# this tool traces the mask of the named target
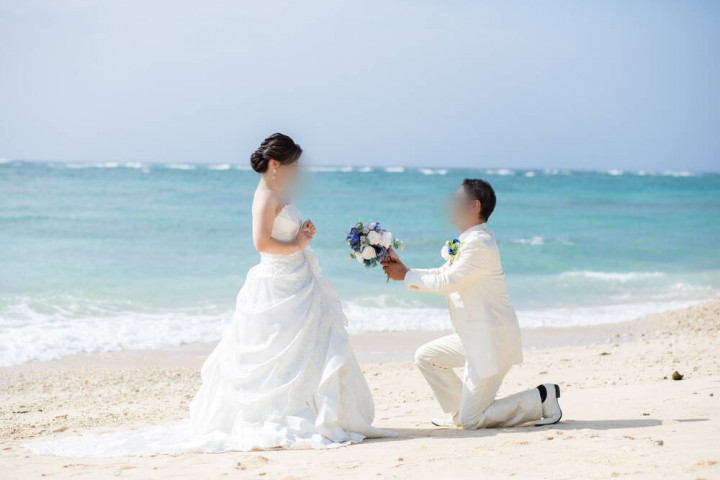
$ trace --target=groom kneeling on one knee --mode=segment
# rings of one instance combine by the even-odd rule
[[[549,383],[499,399],[496,395],[505,376],[513,365],[522,363],[522,346],[517,318],[509,297],[496,240],[485,224],[495,208],[496,198],[490,183],[480,179],[466,179],[454,195],[450,210],[451,221],[461,233],[458,238],[446,243],[442,252],[447,263],[436,269],[410,269],[403,264],[395,251],[391,251],[383,267],[390,280],[404,281],[407,290],[446,296],[454,333],[423,345],[416,351],[415,362],[430,385],[446,416],[431,422],[438,426],[460,426],[466,429],[508,427],[533,422],[537,425],[547,425],[559,422],[562,414],[558,401],[560,390],[558,385]],[[454,373],[453,368],[465,366],[462,380]]]

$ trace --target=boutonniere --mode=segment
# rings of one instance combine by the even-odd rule
[[[452,264],[459,251],[460,247],[465,243],[456,238],[452,240],[446,241],[441,251],[441,257]]]

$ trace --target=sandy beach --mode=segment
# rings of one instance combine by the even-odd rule
[[[108,458],[72,458],[34,455],[22,445],[33,439],[130,429],[184,418],[199,381],[199,367],[213,345],[195,344],[167,351],[131,351],[109,354],[79,356],[0,369],[0,470],[2,479],[65,478],[194,478],[253,478],[302,479],[306,478],[479,479],[578,479],[636,478],[720,479],[720,355],[720,302],[715,301],[626,323],[593,327],[524,330],[525,363],[512,369],[501,390],[501,395],[544,382],[558,382],[562,388],[563,423],[552,426],[473,431],[434,428],[428,421],[440,412],[427,384],[410,360],[415,347],[440,334],[424,332],[365,334],[352,338],[376,401],[376,425],[400,433],[397,438],[370,440],[358,445],[331,450],[263,452]],[[684,376],[681,381],[671,379],[675,370]]]

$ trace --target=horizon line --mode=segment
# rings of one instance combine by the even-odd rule
[[[347,173],[360,170],[356,173],[365,173],[376,170],[383,171],[387,173],[398,173],[407,169],[419,171],[426,170],[442,171],[453,170],[483,170],[491,174],[497,174],[501,172],[506,175],[511,175],[515,173],[542,172],[570,173],[574,172],[601,173],[618,176],[627,173],[641,175],[653,175],[690,174],[688,176],[702,174],[720,174],[720,170],[712,171],[690,170],[686,169],[678,170],[663,170],[612,168],[601,169],[595,168],[531,167],[462,166],[438,166],[355,164],[305,164],[310,169],[327,169],[328,173],[336,172]],[[252,170],[249,164],[228,162],[174,162],[152,161],[115,161],[27,159],[19,158],[13,159],[0,157],[0,165],[11,163],[58,164],[72,165],[78,168],[109,168],[114,167],[137,168],[156,166],[174,167],[180,170],[182,166],[203,167],[228,167],[219,170]]]

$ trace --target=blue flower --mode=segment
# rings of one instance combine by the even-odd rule
[[[455,239],[446,241],[445,244],[445,249],[441,250],[441,254],[445,260],[451,261],[459,252],[460,247],[465,243],[460,241],[456,237]]]

